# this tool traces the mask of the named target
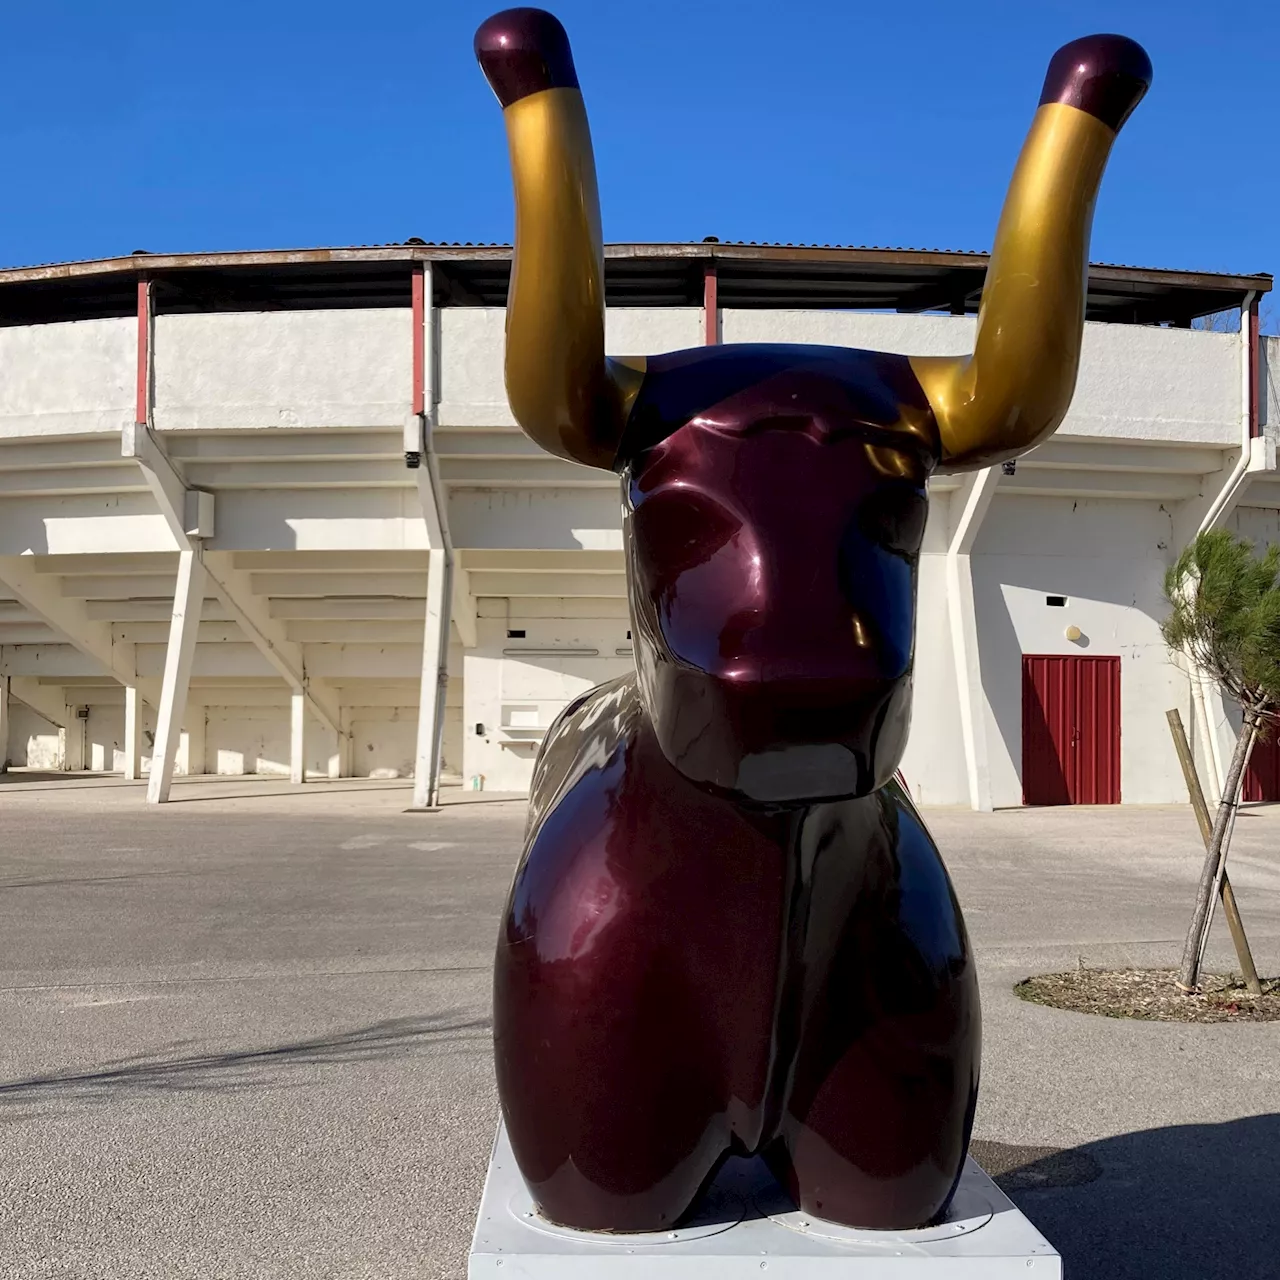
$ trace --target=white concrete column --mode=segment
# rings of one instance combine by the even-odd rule
[[[76,713],[77,709],[74,705],[67,705],[66,727],[60,730],[61,766],[63,771],[76,772],[83,770],[85,765],[85,747],[86,721],[79,718]]]
[[[433,441],[438,416],[439,384],[437,368],[440,344],[439,315],[433,304],[432,270],[430,262],[424,266],[422,323],[423,379],[421,413],[412,412],[406,420],[406,437],[413,432],[421,442],[421,465],[417,473],[417,485],[430,551],[413,798],[413,808],[435,808],[438,796],[454,576],[465,571],[456,564],[449,531],[447,492],[440,476]]]
[[[123,776],[126,780],[135,781],[141,777],[141,750],[143,705],[137,685],[125,685],[124,758]]]
[[[349,729],[349,719],[346,708],[339,708],[339,722],[333,737],[333,747],[328,756],[327,769],[327,775],[332,781],[344,777],[343,768],[345,757],[344,746],[345,736]]]
[[[450,590],[444,549],[430,550],[427,590],[413,801],[413,808],[432,808],[438,803],[438,780],[447,672]]]
[[[9,701],[10,689],[10,676],[0,676],[0,773],[7,772],[10,761],[10,744],[11,722]]]
[[[205,567],[195,551],[181,551],[168,641],[156,733],[148,784],[147,802],[153,804],[167,802],[170,790],[195,653],[206,580]]]
[[[982,679],[970,553],[999,481],[1000,468],[990,467],[970,474],[964,486],[951,494],[950,536],[946,561],[946,575],[949,621],[971,809],[989,812],[993,806],[987,726],[987,701]]]
[[[340,711],[340,731],[338,743],[338,777],[352,777],[354,770],[354,742],[352,734],[352,724],[353,716],[351,708],[343,706]]]
[[[306,698],[304,693],[295,692],[291,695],[290,782],[299,785],[305,783],[306,747]]]
[[[192,706],[188,705],[186,718],[186,742],[187,748],[186,775],[191,776],[201,775],[206,772],[206,741],[207,707],[203,705]]]

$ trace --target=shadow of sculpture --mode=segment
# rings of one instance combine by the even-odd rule
[[[1067,1274],[1116,1280],[1158,1277],[1162,1280],[1253,1280],[1280,1276],[1274,1224],[1280,1207],[1280,1115],[1269,1114],[1215,1124],[1183,1125],[1134,1132],[1068,1149],[1016,1147],[994,1142],[974,1142],[971,1152],[1062,1254]]]
[[[285,1084],[288,1069],[297,1067],[338,1066],[408,1057],[430,1045],[442,1043],[474,1043],[479,1051],[489,1051],[491,1021],[455,1009],[425,1016],[391,1019],[344,1032],[261,1048],[202,1053],[179,1053],[193,1042],[178,1042],[163,1052],[107,1062],[93,1070],[60,1072],[0,1082],[0,1116],[12,1104],[63,1101],[109,1102],[131,1094],[192,1091],[229,1092]]]

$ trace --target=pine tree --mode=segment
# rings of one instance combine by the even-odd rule
[[[1260,557],[1251,542],[1219,529],[1199,534],[1166,573],[1165,592],[1171,608],[1161,627],[1166,642],[1217,683],[1224,694],[1240,704],[1243,724],[1231,760],[1198,885],[1196,901],[1183,950],[1179,981],[1184,990],[1196,989],[1210,921],[1210,906],[1225,858],[1250,754],[1257,736],[1271,732],[1280,711],[1280,546],[1269,545]]]

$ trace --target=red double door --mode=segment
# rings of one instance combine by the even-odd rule
[[[1280,801],[1280,735],[1275,724],[1268,725],[1266,737],[1255,740],[1247,769],[1242,799],[1246,801]]]
[[[1120,660],[1118,656],[1022,655],[1022,759],[1023,803],[1027,805],[1116,804],[1120,803]]]

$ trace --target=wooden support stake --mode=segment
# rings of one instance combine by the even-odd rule
[[[1195,766],[1189,742],[1178,709],[1171,709],[1166,713],[1191,802],[1205,847],[1209,846],[1212,830],[1212,823]],[[1250,994],[1261,995],[1262,989],[1230,881],[1224,866],[1221,875],[1220,896],[1246,987]]]

